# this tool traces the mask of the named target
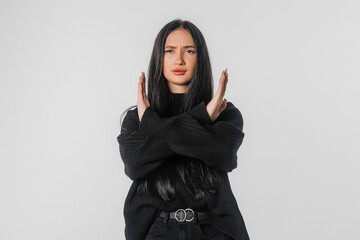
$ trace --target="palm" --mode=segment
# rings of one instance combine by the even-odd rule
[[[150,106],[150,104],[146,95],[145,86],[146,79],[145,78],[145,74],[146,73],[142,72],[142,76],[139,77],[138,88],[137,109],[138,111],[139,121],[141,121],[144,111],[145,113],[146,108]]]
[[[206,108],[209,115],[212,121],[215,121],[222,111],[226,108],[227,102],[226,98],[224,99],[223,99],[225,94],[227,82],[228,82],[228,77],[227,68],[224,73],[224,71],[223,71],[219,82],[219,86],[212,100],[207,104]]]

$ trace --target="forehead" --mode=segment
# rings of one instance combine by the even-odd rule
[[[179,45],[194,45],[194,43],[193,39],[191,35],[187,30],[183,29],[177,29],[173,31],[172,31],[168,36],[165,43],[165,46],[170,45],[174,46]]]

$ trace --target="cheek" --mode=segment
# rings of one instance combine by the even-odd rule
[[[169,70],[169,66],[171,65],[168,64],[168,60],[164,58],[163,63],[163,68],[165,72],[168,72]]]
[[[196,65],[196,59],[193,59],[192,62],[192,69],[194,72]]]
[[[164,59],[163,64],[163,72],[165,73],[167,70],[167,65]]]
[[[194,56],[191,58],[191,62],[194,68],[195,68],[196,62],[196,56]]]

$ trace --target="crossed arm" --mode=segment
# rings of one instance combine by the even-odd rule
[[[137,114],[137,110],[130,110],[125,117],[121,129],[121,133],[117,138],[119,145],[120,153],[125,165],[125,172],[132,180],[143,177],[158,167],[165,161],[171,160],[170,157],[176,154],[198,159],[213,167],[229,172],[237,167],[237,152],[245,135],[242,130],[243,128],[243,119],[239,110],[229,101],[226,107],[220,114],[217,119],[213,122],[209,116],[206,109],[205,103],[203,101],[189,111],[170,118],[160,118],[158,114],[147,106],[140,123]]]

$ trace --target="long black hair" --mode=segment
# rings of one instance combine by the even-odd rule
[[[179,19],[175,19],[167,24],[161,29],[156,38],[154,44],[148,69],[147,80],[147,94],[151,109],[158,113],[162,117],[168,117],[171,106],[171,93],[168,86],[168,82],[163,73],[163,64],[164,48],[166,40],[169,34],[176,29],[182,28],[188,31],[192,35],[196,50],[196,64],[193,76],[189,84],[187,92],[184,96],[181,112],[187,111],[203,101],[206,104],[211,101],[213,93],[213,81],[212,72],[208,50],[205,40],[201,32],[193,23]],[[163,166],[168,169],[161,168],[161,171],[155,171],[151,174],[143,178],[137,190],[143,194],[155,194],[161,197],[165,201],[170,201],[174,199],[175,195],[175,188],[176,182],[180,179],[173,179],[179,175],[188,189],[192,193],[196,199],[204,198],[213,185],[219,178],[217,171],[201,161],[193,161],[183,158],[182,161],[168,161],[169,163]],[[136,104],[127,109],[122,115],[123,116],[127,111],[136,106]],[[172,171],[176,171],[175,175]]]

